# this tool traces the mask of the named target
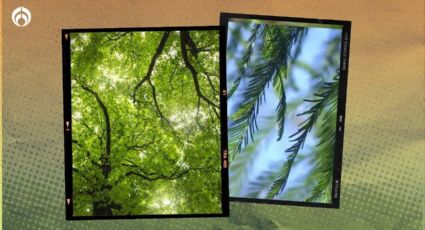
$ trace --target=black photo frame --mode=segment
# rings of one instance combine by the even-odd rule
[[[234,197],[230,196],[230,201],[256,203],[288,205],[329,208],[339,208],[340,204],[340,192],[341,178],[342,162],[343,140],[345,113],[345,108],[347,88],[348,63],[349,53],[349,48],[351,28],[351,22],[339,20],[317,19],[286,17],[232,13],[221,13],[220,18],[220,25],[225,27],[225,34],[224,39],[226,48],[227,50],[228,23],[233,20],[263,20],[277,22],[304,23],[310,23],[328,25],[335,25],[342,26],[342,32],[339,74],[340,78],[337,108],[335,139],[335,152],[333,164],[333,176],[331,198],[331,203],[325,203],[297,201],[270,199],[264,199],[244,197]]]
[[[183,218],[206,217],[224,217],[229,216],[228,178],[227,161],[227,139],[225,133],[227,133],[226,110],[225,69],[225,47],[223,42],[224,28],[219,26],[190,26],[186,27],[157,27],[135,28],[111,28],[89,29],[62,29],[62,48],[63,70],[63,82],[64,124],[64,145],[65,183],[65,200],[66,220],[85,220],[108,219],[126,219],[149,218]],[[190,214],[168,214],[126,215],[90,216],[77,216],[73,215],[73,200],[72,143],[72,119],[71,102],[72,98],[71,81],[71,50],[70,45],[71,41],[70,36],[73,33],[111,32],[139,32],[143,31],[147,32],[154,31],[196,31],[217,31],[220,37],[218,47],[219,45],[220,91],[220,109],[220,113],[221,153],[216,153],[221,155],[221,213],[208,213],[204,214],[200,213]]]

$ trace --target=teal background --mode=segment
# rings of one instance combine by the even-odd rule
[[[191,0],[121,1],[5,0],[2,7],[3,51],[2,93],[3,105],[3,229],[423,229],[425,173],[424,168],[425,137],[424,96],[425,89],[424,72],[424,1],[368,1],[364,0],[342,1],[289,1],[267,0],[262,1],[246,0],[223,1],[215,0],[205,1]],[[231,203],[229,218],[107,220],[91,221],[65,221],[62,81],[61,28],[81,28],[218,25],[220,12],[229,12],[348,20],[352,21],[351,51],[350,56],[340,209],[311,208],[263,204]],[[10,13],[21,4],[32,12],[32,21],[27,27],[18,28],[11,22]]]

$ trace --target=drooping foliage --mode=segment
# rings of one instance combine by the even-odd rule
[[[340,28],[329,28],[321,31],[317,30],[311,35],[311,27],[305,24],[299,27],[263,21],[238,20],[230,23],[228,37],[227,70],[227,84],[229,89],[228,102],[228,112],[230,168],[230,196],[241,197],[329,203],[331,199],[334,151],[335,147],[336,117],[339,82],[338,71],[340,58],[341,34]],[[316,47],[319,51],[312,61],[305,62],[307,56],[305,47]],[[320,45],[311,45],[314,41],[314,34],[322,36],[328,31],[328,39]],[[289,181],[292,177],[292,183],[287,190]]]
[[[232,87],[231,92],[235,91],[239,85],[242,77],[247,78],[248,84],[243,94],[245,100],[241,101],[238,106],[238,111],[230,116],[232,124],[229,130],[229,147],[231,150],[231,157],[233,158],[240,152],[242,147],[246,147],[254,137],[254,132],[258,130],[257,117],[259,110],[259,106],[266,100],[265,93],[265,89],[271,82],[280,95],[280,101],[276,109],[279,115],[277,119],[277,123],[279,127],[279,135],[278,140],[280,140],[283,134],[285,110],[286,110],[285,92],[282,79],[286,78],[289,58],[292,46],[305,35],[306,31],[304,28],[300,28],[294,27],[289,29],[280,27],[255,24],[251,37],[248,42],[249,44],[242,61],[239,73]],[[257,35],[263,39],[262,44],[265,44],[261,51],[261,59],[254,62],[250,62],[253,47],[256,41]],[[249,74],[247,74],[248,63],[251,70]]]
[[[221,174],[219,104],[219,36],[218,31],[154,31],[137,32],[106,32],[72,33],[71,38],[72,136],[73,198],[74,216],[83,216],[168,214],[221,213]]]
[[[268,197],[272,198],[280,194],[284,191],[292,166],[297,155],[302,148],[309,132],[310,132],[325,108],[332,105],[331,110],[334,110],[337,97],[338,87],[339,85],[337,81],[330,83],[325,83],[323,90],[320,94],[314,94],[318,99],[311,100],[305,99],[304,101],[313,103],[313,105],[305,112],[298,114],[299,117],[305,115],[309,117],[299,124],[299,128],[295,133],[290,136],[291,140],[289,140],[295,143],[285,150],[289,154],[281,170],[280,174],[269,189]],[[323,171],[316,172],[319,174],[324,173],[326,175],[333,172],[331,170],[333,165],[331,159],[326,155],[329,151],[333,151],[331,143],[327,145],[327,149],[322,149],[319,143],[320,148],[317,148],[317,160]],[[326,139],[323,141],[334,140],[334,130],[323,129],[319,135]],[[329,115],[326,122],[322,125],[330,126],[328,123],[335,123],[332,116]],[[313,197],[316,197],[318,192],[316,190]],[[319,190],[321,188],[315,188]]]

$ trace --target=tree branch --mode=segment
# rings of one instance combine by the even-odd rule
[[[163,180],[173,180],[178,179],[182,177],[192,171],[207,172],[221,172],[218,170],[212,170],[208,168],[190,168],[185,170],[178,172],[180,171],[176,171],[171,174],[172,175],[156,174],[152,174],[152,176],[149,176],[140,171],[130,171],[126,173],[126,176],[135,175],[140,177],[149,181],[153,181],[162,179]]]
[[[101,43],[100,46],[102,46],[111,41],[116,41],[118,40],[124,36],[130,33],[131,32],[125,32],[121,33],[115,37],[112,37],[108,35],[105,35],[108,39]]]
[[[139,89],[143,84],[145,82],[150,79],[152,72],[158,57],[159,57],[162,52],[168,38],[170,34],[170,31],[166,31],[163,35],[161,40],[157,48],[155,53],[152,58],[147,72],[145,76],[142,80],[138,82],[134,89],[132,94],[133,102],[134,103],[138,102],[137,101],[136,98],[136,94]]]
[[[154,135],[152,140],[149,142],[145,143],[141,145],[132,145],[127,147],[127,151],[138,149],[144,149],[149,146],[153,144],[154,144],[155,139],[156,139],[155,135]]]
[[[161,111],[161,110],[157,101],[156,95],[156,91],[154,86],[151,80],[149,79],[148,78],[148,82],[150,86],[152,91],[152,95],[155,107],[156,107],[157,113],[161,120],[161,124],[162,123],[165,121],[170,128],[172,129],[172,127],[169,120],[165,117]]]
[[[171,90],[174,90],[173,83],[172,81],[176,72],[177,72],[178,63],[177,63],[174,65],[174,69],[172,73],[169,77],[169,81],[168,82],[170,86]]]
[[[209,74],[205,69],[204,72],[209,83],[214,93],[218,94],[220,93],[215,87],[213,84]]]
[[[137,165],[133,162],[127,159],[127,161],[131,164],[123,163],[122,164],[123,166],[127,166],[133,168],[133,170],[129,171],[124,175],[126,176],[135,175],[140,177],[149,181],[153,181],[161,179],[166,180],[172,180],[180,178],[185,175],[192,171],[207,172],[220,172],[220,170],[214,170],[209,167],[200,167],[185,169],[182,170],[182,164],[174,168],[174,172],[169,175],[162,174],[162,173],[158,174],[144,171],[141,167]]]
[[[189,34],[187,31],[181,31],[180,33],[182,54],[185,65],[190,71],[192,76],[195,88],[197,95],[208,104],[218,109],[219,109],[219,106],[215,104],[209,99],[203,95],[200,89],[200,87],[198,79],[198,73],[190,62],[188,57],[186,45],[188,44],[188,40],[190,39]]]
[[[102,167],[103,167],[102,172],[105,178],[107,178],[110,171],[110,164],[109,160],[111,151],[111,130],[110,119],[107,108],[97,93],[88,87],[84,85],[81,85],[82,89],[88,92],[94,96],[102,111],[104,116],[106,129],[106,146],[105,153],[101,155],[103,156],[101,157]]]
[[[186,32],[185,30],[184,34],[185,32],[184,36],[186,37],[186,41],[185,41],[186,43],[189,47],[189,49],[193,56],[195,56],[195,58],[197,58],[197,54],[199,53],[198,49],[196,45],[190,36],[189,32]],[[181,32],[183,33],[183,31]]]
[[[195,56],[196,59],[199,52],[204,52],[212,50],[207,46],[199,48],[197,47],[195,43],[191,37],[189,32],[184,32],[187,33],[187,44],[189,47],[189,49],[193,56]]]
[[[197,50],[198,53],[203,52],[212,51],[210,50],[212,49],[207,46],[199,48]]]

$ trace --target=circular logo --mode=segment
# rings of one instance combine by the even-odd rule
[[[27,26],[30,23],[31,19],[31,12],[26,8],[22,6],[18,7],[12,12],[12,20],[15,25],[19,27],[23,27]]]

